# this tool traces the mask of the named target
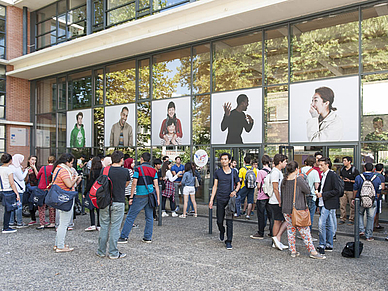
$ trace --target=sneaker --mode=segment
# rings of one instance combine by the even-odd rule
[[[152,243],[152,239],[148,239],[144,238],[143,237],[142,242],[147,243]]]
[[[281,247],[284,251],[284,249],[288,249],[289,247],[288,246],[283,244],[280,242]]]
[[[98,226],[96,227],[97,231],[100,231],[102,229],[100,228],[102,227]]]
[[[250,216],[248,215],[246,215],[246,220],[250,220]]]
[[[173,217],[178,217],[178,215],[174,210],[171,215]]]
[[[178,217],[181,218],[186,218],[186,215],[182,214]]]
[[[325,255],[325,249],[321,247],[317,247],[316,249],[319,254],[321,255]]]
[[[301,256],[300,255],[300,253],[298,252],[291,252],[290,256],[293,258]]]
[[[127,255],[124,253],[119,252],[119,255],[117,256],[110,256],[109,254],[109,258],[112,259],[116,259],[125,258]]]
[[[30,221],[28,224],[28,226],[31,226],[36,224],[36,221]]]
[[[336,242],[337,240],[336,235],[333,236],[333,241]],[[316,241],[317,241],[317,240],[316,239]]]
[[[170,215],[164,211],[162,213],[162,217],[167,217]]]
[[[372,237],[368,237],[370,238],[366,238],[366,241],[374,241],[374,238]]]
[[[272,244],[272,248],[276,248],[275,244],[273,242]]]
[[[14,223],[9,223],[9,226],[16,226],[16,224]]]
[[[258,231],[256,234],[252,235],[250,235],[250,238],[255,239],[264,239],[264,236],[259,234]]]
[[[333,248],[329,246],[328,245],[325,249],[325,251],[330,252],[334,251],[333,250]]]
[[[273,242],[276,247],[277,248],[282,251],[283,249],[281,246],[281,242],[276,238],[278,237],[272,237]]]
[[[128,238],[119,238],[117,243],[119,244],[123,244],[128,243]]]
[[[15,227],[18,229],[19,229],[28,227],[28,224],[23,223],[21,224],[19,226],[19,224]]]
[[[387,241],[388,241],[388,236],[384,239]]]
[[[312,242],[317,242],[319,240],[317,239],[312,237]],[[334,241],[334,238],[333,239]],[[336,240],[335,239],[335,241],[336,241]]]
[[[41,225],[35,228],[38,230],[42,230],[46,227],[43,225]]]
[[[220,241],[223,242],[224,242],[224,233],[220,233],[219,238]]]
[[[226,249],[228,250],[232,250],[232,246],[230,242],[226,242],[225,245],[226,243]]]
[[[17,230],[12,228],[7,228],[9,229],[3,229],[2,232],[4,234],[8,233],[12,233],[17,232]]]
[[[338,224],[341,225],[345,224],[345,221],[341,220],[341,222],[340,220]]]
[[[94,225],[90,226],[84,230],[87,232],[90,231],[95,231],[96,230],[96,226]]]
[[[315,254],[310,253],[310,258],[317,259],[326,259],[326,257],[320,253],[318,252]]]
[[[71,227],[68,227],[67,230],[69,231],[71,231],[75,228]]]
[[[137,229],[139,228],[139,225],[137,224],[133,224],[132,228]]]
[[[75,249],[73,248],[68,247],[70,246],[65,246],[65,247],[61,249],[57,248],[56,248],[55,252],[57,253],[66,252],[71,252]]]
[[[104,254],[99,254],[98,252],[94,253],[97,254],[95,255],[101,258],[103,258],[107,256]]]
[[[237,213],[234,213],[234,217],[238,217]]]

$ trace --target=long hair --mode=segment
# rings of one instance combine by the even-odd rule
[[[31,166],[30,165],[30,162],[29,162],[32,157],[35,157],[36,159],[36,164],[38,159],[36,155],[32,155],[28,157],[27,163],[27,167]]]
[[[172,163],[171,162],[167,160],[167,161],[164,162],[161,168],[161,175],[163,179],[165,177],[168,170],[168,166]]]
[[[73,154],[69,153],[66,153],[62,154],[58,160],[54,163],[54,165],[53,169],[54,169],[60,164],[73,161],[75,158]]]
[[[189,162],[185,164],[185,172],[193,171],[192,172],[194,175],[192,164],[193,163]]]
[[[95,157],[92,159],[91,170],[100,170],[102,169],[102,165],[100,157],[96,156],[98,157]]]
[[[298,170],[298,163],[295,161],[291,161],[287,163],[286,169],[286,173],[283,179],[281,186],[283,188],[285,186],[288,176],[292,173],[296,171],[297,168]]]

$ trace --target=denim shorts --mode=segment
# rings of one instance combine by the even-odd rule
[[[246,196],[248,204],[252,204],[253,203],[254,193],[254,188],[250,189],[246,187],[244,187],[239,191],[238,195],[240,195],[240,200],[242,203],[245,199]]]

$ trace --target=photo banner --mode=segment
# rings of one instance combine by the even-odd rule
[[[92,147],[92,113],[91,109],[86,109],[82,110],[67,111],[67,147],[74,148]]]
[[[211,144],[239,144],[262,143],[262,114],[263,110],[262,105],[262,88],[257,88],[253,89],[248,89],[212,94],[211,104]]]

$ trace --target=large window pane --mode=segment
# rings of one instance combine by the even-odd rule
[[[268,143],[279,143],[288,142],[288,86],[276,86],[274,87],[269,87],[264,90],[265,91],[264,118],[265,122],[264,126],[265,130],[265,141]]]
[[[104,95],[103,80],[103,70],[101,69],[102,70],[97,70],[94,72],[95,82],[95,105],[102,105],[104,100],[103,93]]]
[[[214,91],[221,91],[255,87],[262,85],[262,32],[256,32],[251,34],[215,42],[213,48],[214,52],[213,65],[213,87]]]
[[[55,148],[56,146],[56,115],[54,114],[44,114],[42,115],[38,115],[37,117],[36,132],[36,146],[39,147],[48,147]]]
[[[40,22],[44,20],[52,18],[54,16],[56,16],[56,3],[50,5],[45,8],[42,9],[37,12],[37,21]]]
[[[192,132],[192,139],[194,144],[202,145],[206,144],[210,144],[210,95],[202,95],[193,97],[193,101]]]
[[[386,70],[388,67],[388,3],[381,3],[375,5],[372,7],[362,10],[362,14],[363,18],[362,23],[362,54],[363,72],[369,72],[381,70]]]
[[[121,104],[135,101],[136,91],[136,68],[135,61],[126,62],[113,65],[106,68],[106,105]]]
[[[287,26],[283,26],[276,29],[270,30],[265,31],[265,62],[266,84],[270,85],[271,84],[288,83],[288,31]]]
[[[37,34],[40,35],[56,30],[56,21],[54,19],[50,19],[46,21],[37,25]]]
[[[205,44],[207,45],[202,45],[193,47],[193,70],[192,74],[193,78],[193,85],[192,89],[194,94],[199,94],[206,93],[210,92],[210,44]]]
[[[104,147],[104,108],[95,108],[94,111],[94,147],[98,148],[102,150]]]
[[[61,110],[62,110],[66,109],[66,78],[63,77],[58,79],[58,88],[59,92],[58,99],[58,109]]]
[[[66,131],[67,127],[66,118],[66,114],[64,113],[58,113],[57,118],[58,116],[58,147],[66,147]]]
[[[56,155],[56,151],[55,147],[53,148],[40,148],[36,149],[36,155],[38,156],[37,165],[40,166],[47,165],[48,157],[52,155],[53,156],[57,156],[58,158],[61,154],[65,153],[65,151],[61,151],[60,150],[59,155]]]
[[[36,84],[37,88],[37,113],[46,113],[55,111],[57,94],[56,80],[57,79],[53,78],[51,79],[47,79],[42,81],[38,81]]]
[[[191,65],[191,55],[190,48],[187,48],[153,56],[153,98],[158,99],[167,98],[186,95],[190,95],[191,73],[190,75]]]
[[[137,125],[138,126],[137,133],[137,146],[139,147],[150,146],[151,140],[151,103],[149,102],[145,102],[141,103],[137,103]]]
[[[78,74],[69,75],[68,80],[68,86],[69,94],[68,92],[69,100],[69,110],[83,108],[91,107],[92,93],[91,71],[87,71],[86,72],[76,73]]]
[[[382,144],[383,143],[363,143],[361,147],[361,161],[363,164],[366,163],[382,163],[386,166],[388,166],[388,147],[386,143]]]
[[[115,2],[115,6],[120,2],[133,2],[127,5],[113,10],[108,12],[107,15],[107,24],[108,26],[130,20],[135,18],[136,12],[136,6],[135,1],[127,1],[123,0],[123,1],[116,0],[112,0],[107,3]],[[108,9],[110,9],[111,8],[108,3]]]
[[[181,3],[189,2],[189,0],[162,0],[164,1],[156,0],[151,0],[149,1],[153,1],[153,9],[154,11],[163,9],[167,9],[173,5],[178,5]]]
[[[139,60],[139,99],[146,99],[150,98],[150,61],[149,59]]]
[[[310,21],[305,21],[292,26],[292,52],[291,56],[292,70],[292,81],[296,81],[313,79],[327,77],[341,76],[349,74],[358,74],[359,60],[359,32],[358,11],[339,14],[331,15],[327,17],[314,19]]]

